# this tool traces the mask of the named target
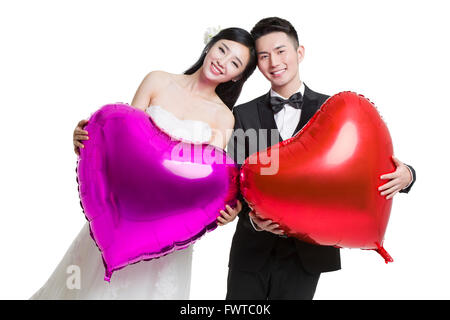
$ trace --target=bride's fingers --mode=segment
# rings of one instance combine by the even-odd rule
[[[75,136],[75,138],[74,139],[79,141],[82,140],[89,140],[89,137],[87,136]]]
[[[82,130],[75,130],[73,133],[73,137],[75,138],[77,136],[81,136],[88,137],[88,133]]]
[[[237,199],[237,204],[235,210],[239,213],[242,209],[242,203],[238,200]]]
[[[89,132],[85,130],[80,127],[76,127],[74,131],[74,132],[78,133],[85,134],[87,135],[88,133]]]
[[[229,222],[227,221],[222,217],[219,216],[217,219],[217,220],[219,223],[219,225],[225,225]]]
[[[74,140],[89,140],[89,137],[85,135],[74,135]]]
[[[84,119],[80,121],[79,122],[77,125],[77,127],[81,127],[81,128],[85,126],[88,122],[89,121]]]
[[[229,221],[230,220],[232,220],[232,216],[223,210],[220,211],[220,212],[223,218]]]
[[[233,209],[233,208],[228,205],[226,205],[227,212],[231,217],[232,218],[234,219],[240,211],[238,208]]]
[[[84,145],[76,140],[73,140],[73,142],[75,146],[75,147],[80,148],[84,148]]]

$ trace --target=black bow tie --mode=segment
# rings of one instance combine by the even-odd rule
[[[301,93],[299,92],[298,92],[294,94],[288,99],[284,99],[280,97],[276,96],[270,98],[271,107],[274,113],[275,114],[279,112],[283,108],[285,104],[288,104],[294,108],[299,109],[301,109],[303,101],[303,97]]]

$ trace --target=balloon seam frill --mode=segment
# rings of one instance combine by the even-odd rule
[[[147,253],[141,254],[129,260],[138,260],[119,267],[109,268],[106,263],[104,259],[103,260],[105,267],[105,281],[110,282],[113,273],[122,269],[130,265],[133,265],[142,262],[149,261],[163,257],[177,250],[182,250],[186,248],[191,245],[203,236],[207,232],[212,231],[217,228],[217,224],[216,220],[208,225],[195,235],[184,241],[176,241],[172,246],[167,246],[163,249],[156,252],[151,253]],[[148,257],[153,255],[157,255],[153,257]],[[143,258],[147,256],[148,258]]]

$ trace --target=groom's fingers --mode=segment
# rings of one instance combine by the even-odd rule
[[[280,235],[284,234],[284,231],[280,229],[279,228],[278,230],[279,226],[278,224],[272,224],[267,227],[267,231],[271,232],[275,234]]]
[[[254,223],[261,229],[265,231],[273,233],[279,235],[284,235],[284,231],[282,229],[278,229],[279,225],[271,220],[264,220],[256,216],[256,215],[252,210],[249,214]]]
[[[277,224],[272,224],[268,225],[265,229],[266,231],[270,231],[271,232],[276,231],[276,229],[280,226]]]
[[[256,215],[253,211],[249,213],[250,216],[253,221],[260,229],[264,229],[264,223],[265,221],[260,218],[256,216]]]
[[[400,190],[400,187],[397,185],[389,189],[380,193],[383,196],[387,195],[386,199],[389,199],[396,193]]]
[[[271,220],[263,220],[259,219],[259,223],[260,221],[259,225],[262,229],[267,230],[268,230],[268,226],[273,223],[272,222]]]
[[[264,220],[258,217],[252,212],[249,213],[249,214],[254,222],[260,229],[279,235],[283,235],[284,231],[280,229],[278,229],[279,225],[271,220]]]
[[[258,217],[253,211],[248,214],[251,215],[251,216],[254,222],[262,229],[266,229],[267,226],[273,222],[270,220],[264,220],[259,217]]]
[[[396,180],[392,180],[384,184],[378,188],[379,191],[383,191],[390,188],[396,184],[397,182]]]
[[[279,235],[283,234],[284,233],[283,230],[279,229],[279,224],[271,222],[273,221],[271,220],[260,220],[259,218],[259,221],[257,221],[258,226],[262,229],[269,232]]]

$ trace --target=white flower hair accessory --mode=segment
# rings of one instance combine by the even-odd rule
[[[218,27],[211,27],[207,28],[204,34],[204,43],[205,45],[216,35],[222,30],[220,26],[216,26]]]

